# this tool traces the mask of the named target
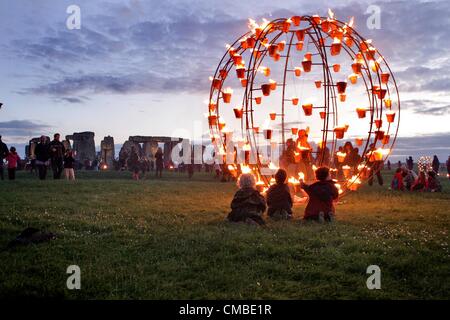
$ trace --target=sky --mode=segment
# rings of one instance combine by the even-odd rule
[[[165,135],[191,138],[199,123],[203,125],[201,131],[206,133],[205,102],[209,93],[209,80],[225,50],[225,44],[231,42],[247,31],[247,19],[251,17],[258,20],[309,14],[325,15],[330,7],[339,19],[348,21],[351,16],[355,17],[355,28],[367,38],[371,38],[388,62],[398,82],[402,107],[398,146],[394,155],[437,153],[444,161],[450,152],[450,1],[289,1],[250,1],[208,0],[192,1],[170,0],[163,1],[119,0],[80,1],[74,0],[1,0],[0,5],[0,100],[4,105],[0,112],[0,133],[7,144],[23,145],[32,137],[59,132],[63,135],[84,131],[95,131],[97,146],[105,135],[111,135],[119,145],[131,135]],[[81,30],[69,30],[65,23],[69,15],[66,11],[71,4],[81,8]],[[366,25],[368,5],[378,5],[381,10],[381,28],[370,30]]]

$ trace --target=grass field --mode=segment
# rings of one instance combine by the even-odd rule
[[[159,180],[131,181],[128,173],[104,172],[80,172],[75,183],[63,181],[40,181],[24,172],[19,172],[17,182],[0,181],[0,247],[4,246],[28,225],[57,233],[58,238],[50,242],[16,248],[0,252],[0,297],[49,297],[73,299],[298,299],[450,299],[450,283],[449,228],[450,224],[450,183],[443,179],[444,192],[439,194],[389,192],[386,187],[366,187],[343,198],[337,208],[337,222],[332,225],[304,224],[300,221],[304,206],[296,206],[294,222],[268,222],[266,227],[230,224],[224,221],[235,189],[234,183],[219,183],[208,174],[196,174],[191,182],[183,175],[172,173]],[[67,290],[66,285],[66,267],[74,264],[81,267],[81,290]],[[381,268],[381,290],[368,290],[366,286],[366,268],[373,263]]]

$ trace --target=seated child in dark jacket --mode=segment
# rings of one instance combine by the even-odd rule
[[[432,192],[442,192],[442,187],[435,171],[431,170],[428,173],[428,177],[427,182],[428,186],[428,190]]]
[[[245,222],[250,224],[254,224],[265,225],[262,215],[266,209],[266,203],[264,197],[255,189],[256,185],[255,177],[251,174],[242,174],[238,180],[238,185],[240,189],[237,191],[231,203],[231,207],[232,211],[228,215],[227,219],[232,222]]]
[[[329,168],[325,167],[320,167],[315,172],[315,176],[318,181],[310,185],[307,185],[302,182],[301,186],[309,196],[308,204],[305,209],[304,220],[313,220],[321,222],[334,220],[335,210],[333,203],[333,201],[337,199],[339,194],[338,190],[334,183],[330,178],[329,172]]]
[[[285,170],[279,169],[275,175],[276,184],[272,185],[267,191],[267,195],[268,215],[275,219],[292,219],[292,206],[293,204],[289,188],[286,183],[287,174]]]

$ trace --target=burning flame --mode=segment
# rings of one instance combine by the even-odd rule
[[[351,17],[351,18],[348,24],[349,27],[353,27],[354,23],[354,17]]]
[[[252,172],[251,168],[247,165],[241,165],[241,170],[242,174],[247,174],[252,173]]]
[[[229,87],[228,87],[222,91],[224,92],[222,93],[227,93],[232,94],[233,93],[233,89],[232,89]]]
[[[280,168],[274,164],[275,163],[270,162],[268,168],[272,170],[277,170]]]
[[[298,174],[299,178],[299,180],[304,180],[305,176],[303,172],[299,172]]]
[[[270,68],[268,67],[263,66],[259,66],[258,69],[258,71],[262,73],[266,76],[269,76],[270,74]]]
[[[328,15],[330,19],[334,19],[335,15],[333,11],[329,8],[328,9]]]
[[[288,180],[288,182],[289,184],[298,185],[300,184],[300,181],[294,177],[290,177]]]

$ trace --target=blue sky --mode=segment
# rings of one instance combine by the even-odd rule
[[[401,137],[416,137],[407,140],[410,146],[431,147],[422,136],[432,137],[440,149],[439,154],[446,157],[450,149],[449,107],[450,97],[450,3],[446,1],[246,1],[211,0],[205,1],[130,1],[1,0],[0,8],[0,101],[6,105],[0,111],[0,133],[8,144],[20,144],[37,135],[60,132],[64,135],[82,131],[95,131],[97,145],[103,136],[113,135],[117,143],[121,143],[130,135],[178,135],[190,137],[195,121],[204,121],[205,103],[209,90],[208,76],[212,74],[224,50],[224,45],[245,32],[247,17],[260,18],[288,17],[294,14],[325,14],[331,7],[339,19],[346,20],[355,15],[356,27],[366,38],[371,38],[389,62],[400,84],[402,107]],[[381,7],[381,30],[367,30],[365,11],[370,3]],[[82,22],[81,30],[67,30],[66,25],[66,8],[73,4],[80,6]]]

